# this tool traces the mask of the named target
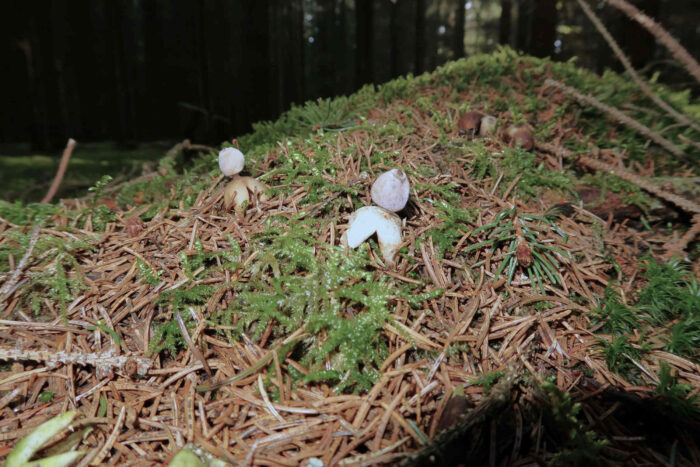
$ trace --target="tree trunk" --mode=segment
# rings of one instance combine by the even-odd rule
[[[501,13],[499,21],[499,44],[506,45],[510,45],[512,9],[512,4],[511,0],[501,0]]]
[[[533,13],[535,6],[530,0],[517,0],[517,17],[515,39],[515,48],[526,52],[527,53],[531,53],[531,34]]]
[[[537,57],[545,57],[553,55],[554,47],[554,43],[556,36],[557,17],[556,0],[538,0],[535,5],[532,23],[531,34],[531,44],[529,50],[531,54]]]
[[[416,0],[416,7],[415,32],[415,74],[417,75],[422,74],[425,70],[425,60],[426,20],[426,15],[425,0]]]
[[[464,0],[455,0],[455,24],[453,36],[453,59],[457,59],[464,56],[464,46],[465,24],[465,4]]]
[[[398,15],[398,2],[390,4],[390,20],[389,24],[390,46],[390,74],[392,78],[399,76],[399,67],[400,27]]]
[[[656,41],[653,35],[637,22],[625,17],[623,17],[624,24],[620,38],[621,46],[629,55],[630,60],[635,68],[640,68],[653,59],[656,45]],[[660,6],[660,0],[643,0],[634,2],[636,7],[661,24],[659,18]]]
[[[373,34],[373,4],[372,0],[356,0],[355,8],[356,20],[356,87],[358,88],[367,83],[371,82],[373,77],[372,56]]]
[[[270,100],[267,76],[270,67],[268,26],[269,16],[269,2],[265,0],[254,0],[249,2],[244,2],[244,39],[241,45],[243,52],[243,68],[238,71],[245,74],[243,89],[245,90],[242,105],[246,108],[248,127],[254,122],[270,118],[274,116],[270,110]]]

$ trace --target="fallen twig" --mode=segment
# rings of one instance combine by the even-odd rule
[[[537,148],[544,151],[569,159],[577,156],[579,162],[588,167],[597,170],[610,172],[631,183],[671,203],[687,212],[694,213],[700,213],[700,205],[694,202],[664,190],[654,184],[627,170],[598,160],[586,155],[580,155],[576,156],[573,152],[563,147],[559,147],[548,143],[537,143]]]
[[[50,366],[55,366],[59,364],[68,365],[73,364],[91,366],[95,366],[98,370],[106,371],[116,368],[123,370],[126,374],[135,373],[141,375],[145,375],[153,363],[150,359],[139,357],[133,357],[121,355],[113,355],[109,352],[80,353],[60,351],[58,352],[4,347],[0,347],[0,360],[5,360],[32,361],[43,362]],[[135,367],[132,372],[130,366]]]
[[[61,158],[58,170],[52,184],[47,193],[41,201],[41,203],[46,203],[50,202],[57,192],[66,171],[70,157],[77,143],[74,139],[70,138],[68,141]]]
[[[667,47],[675,59],[679,61],[688,72],[700,83],[700,65],[688,52],[682,45],[657,23],[651,18],[643,13],[634,6],[625,0],[607,0],[607,3],[624,12],[630,18],[636,21],[644,27],[662,43]]]
[[[601,102],[592,96],[583,94],[573,88],[555,80],[547,79],[545,84],[556,88],[575,98],[580,102],[597,108],[613,117],[615,120],[636,130],[641,134],[652,140],[673,154],[680,157],[685,157],[684,152],[673,143],[663,137],[658,133],[623,113],[617,109]]]
[[[585,0],[576,0],[583,10],[607,42],[619,60],[635,82],[644,93],[656,104],[663,109],[677,121],[692,128],[696,131],[700,132],[700,126],[687,116],[677,111],[654,93],[650,87],[639,75],[635,70],[628,58],[621,49],[618,44],[598,17],[589,6]]]

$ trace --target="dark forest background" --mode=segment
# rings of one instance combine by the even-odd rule
[[[84,141],[112,140],[122,142],[191,138],[197,142],[217,143],[249,131],[253,122],[275,118],[295,102],[350,93],[367,83],[379,83],[407,73],[420,74],[454,58],[494,50],[500,43],[536,56],[564,60],[577,56],[578,63],[599,72],[606,68],[622,70],[609,48],[573,0],[240,0],[37,0],[5,3],[0,21],[0,63],[2,67],[0,143],[30,142],[33,149],[50,150],[63,147],[68,136]],[[638,68],[648,76],[659,71],[661,79],[677,87],[691,86],[685,74],[668,59],[667,52],[642,28],[605,3],[588,0]],[[700,2],[696,0],[640,0],[631,2],[661,23],[696,56],[700,50]]]

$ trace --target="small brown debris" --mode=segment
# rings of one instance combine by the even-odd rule
[[[522,241],[517,245],[516,251],[516,256],[518,263],[524,268],[529,267],[533,262],[533,257],[530,248],[526,242]]]

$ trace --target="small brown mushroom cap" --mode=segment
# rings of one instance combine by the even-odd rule
[[[483,113],[476,111],[470,111],[462,114],[458,123],[459,131],[460,135],[474,136],[479,133],[480,128],[482,119],[485,115]]]
[[[522,148],[529,151],[534,147],[534,139],[532,127],[527,124],[521,123],[510,126],[504,133],[503,136],[505,142],[512,146],[515,146],[519,143]]]

